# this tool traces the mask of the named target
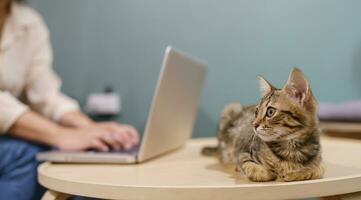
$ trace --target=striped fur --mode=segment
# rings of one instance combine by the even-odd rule
[[[321,161],[321,149],[319,141],[320,131],[318,127],[318,119],[316,115],[316,108],[317,104],[315,99],[302,72],[298,69],[293,69],[286,85],[281,89],[277,89],[270,84],[264,79],[260,77],[262,98],[258,105],[243,107],[238,103],[232,103],[226,106],[220,116],[218,135],[218,146],[213,148],[209,147],[204,148],[203,153],[210,155],[218,155],[221,163],[226,164],[232,164],[236,165],[236,169],[243,172],[251,181],[269,181],[273,180],[286,181],[295,181],[321,178],[324,173]]]

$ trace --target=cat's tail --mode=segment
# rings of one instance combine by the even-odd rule
[[[203,147],[202,152],[201,150],[202,155],[207,156],[217,156],[219,152],[218,147],[216,146],[205,146],[207,147]]]

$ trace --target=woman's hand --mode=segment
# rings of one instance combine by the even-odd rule
[[[79,128],[75,129],[71,128],[66,128],[62,127],[58,134],[54,135],[54,146],[62,150],[72,151],[76,151],[89,149],[93,149],[101,151],[117,150],[126,149],[126,150],[131,148],[139,142],[139,138],[138,133],[136,129],[129,125],[124,125],[113,122],[104,122],[102,123],[95,123],[88,127],[84,128]]]
[[[59,125],[30,110],[23,113],[10,128],[9,132],[13,136],[40,143],[57,147],[62,150],[73,151],[77,151],[89,149],[93,149],[103,151],[126,149],[130,149],[139,142],[138,131],[130,125],[124,125],[113,122],[97,123],[90,121],[88,125],[83,127],[74,127],[70,128]]]

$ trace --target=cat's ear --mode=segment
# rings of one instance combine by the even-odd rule
[[[298,102],[298,103],[303,104],[304,102],[307,98],[309,94],[309,85],[307,80],[301,70],[297,68],[294,68],[290,73],[287,83],[284,87],[283,89],[290,97]]]
[[[274,87],[265,79],[261,76],[257,76],[259,84],[260,91],[261,93],[261,97],[262,97],[269,93],[273,90]]]

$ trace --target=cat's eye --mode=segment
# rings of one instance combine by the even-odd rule
[[[276,109],[272,107],[268,107],[266,113],[266,115],[267,117],[271,117],[275,114],[276,110]]]

